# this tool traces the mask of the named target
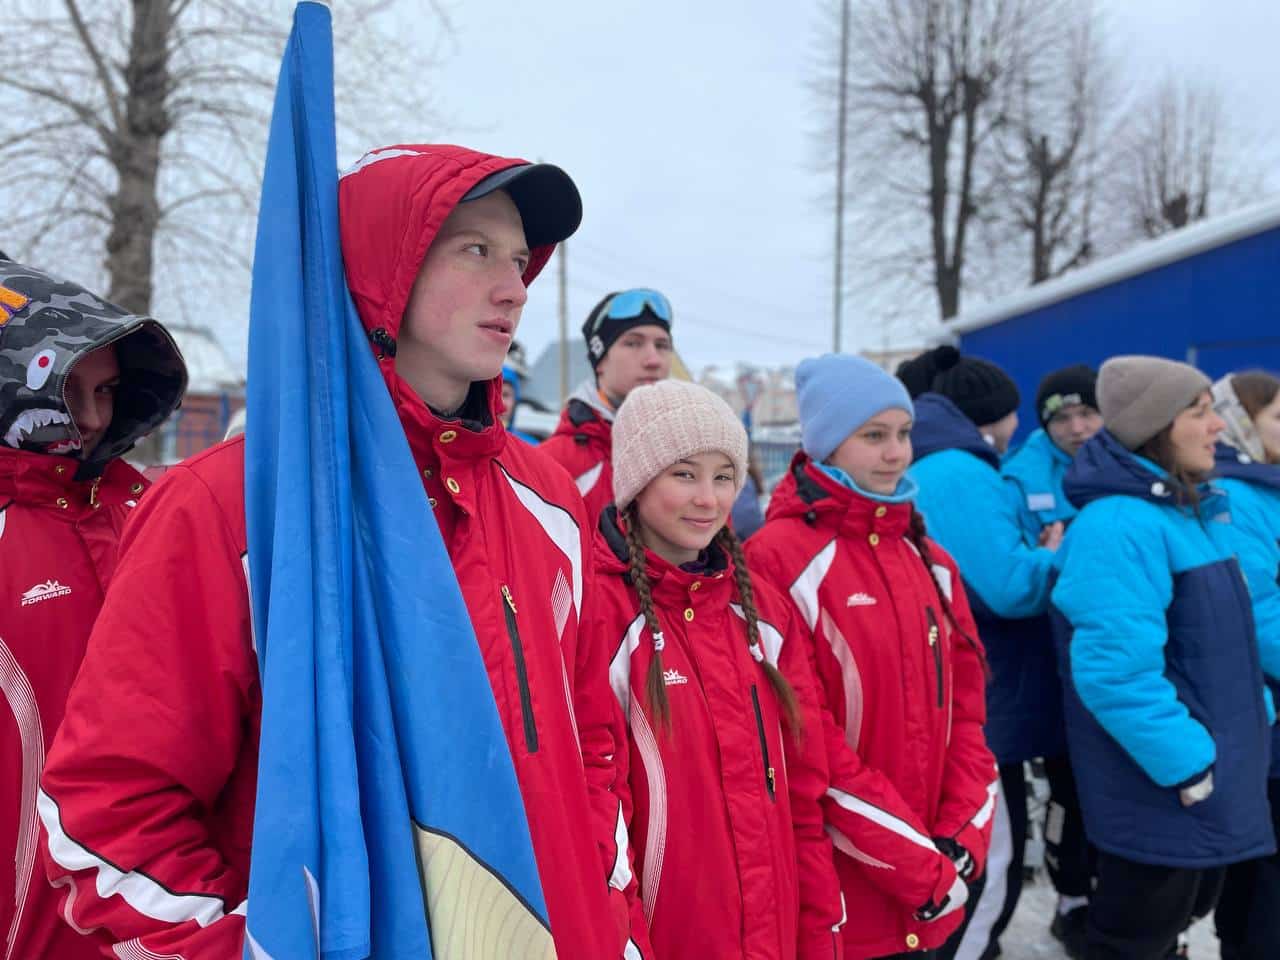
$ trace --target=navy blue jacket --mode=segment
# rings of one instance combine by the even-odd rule
[[[1240,563],[1243,535],[1233,525],[1225,493],[1203,486],[1199,513],[1175,503],[1173,482],[1156,465],[1129,452],[1104,429],[1080,450],[1064,481],[1067,495],[1080,510],[1058,555],[1061,572],[1053,591],[1060,665],[1064,678],[1067,731],[1088,837],[1100,849],[1139,862],[1198,869],[1268,855],[1275,850],[1266,790],[1270,722],[1250,595]],[[1178,788],[1198,781],[1212,770],[1215,790],[1205,801],[1183,808]]]
[[[1016,489],[1001,477],[999,455],[981,436],[976,426],[948,399],[930,392],[916,399],[912,438],[915,461],[909,472],[920,488],[916,503],[924,517],[931,536],[951,554],[960,569],[992,672],[987,693],[986,737],[992,751],[1001,765],[1063,753],[1065,746],[1061,708],[1061,693],[1047,612],[1053,552],[1025,542],[1020,525]]]

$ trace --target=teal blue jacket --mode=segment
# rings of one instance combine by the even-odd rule
[[[1058,447],[1043,428],[1032,433],[1023,444],[1004,459],[1001,470],[1003,476],[1013,489],[1018,511],[1018,518],[1024,541],[1031,546],[1037,546],[1041,529],[1055,522],[1068,523],[1078,512],[1063,492],[1063,479],[1072,462],[1072,456]]]

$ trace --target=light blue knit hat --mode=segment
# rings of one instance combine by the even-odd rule
[[[888,409],[901,409],[914,417],[914,408],[908,391],[900,380],[865,358],[848,354],[828,354],[802,361],[796,372],[797,396],[804,451],[816,462],[825,461],[846,438],[874,415]]]

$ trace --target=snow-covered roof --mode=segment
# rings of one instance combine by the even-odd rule
[[[185,360],[189,376],[188,392],[195,394],[243,390],[245,382],[242,372],[236,368],[221,345],[207,327],[165,324],[176,342]]]
[[[1280,227],[1280,196],[1236,211],[1182,228],[1060,277],[1034,286],[962,314],[938,330],[943,337],[971,332],[1061,301],[1223,245]]]

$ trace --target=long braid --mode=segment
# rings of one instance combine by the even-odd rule
[[[955,615],[948,597],[934,571],[934,566],[927,538],[927,532],[923,515],[912,505],[908,533],[908,538],[918,551],[929,574],[935,585],[937,593],[943,608],[944,614],[951,625],[966,641],[978,656],[983,668],[984,674],[990,679],[990,669],[984,652],[980,644],[961,627]]]
[[[670,706],[666,691],[662,653],[664,640],[652,601],[651,585],[646,573],[645,548],[639,532],[639,521],[634,502],[626,509],[626,541],[628,546],[631,578],[639,598],[642,613],[654,641],[654,649],[646,679],[646,699],[651,714],[663,731],[671,733]]]
[[[733,560],[735,581],[746,620],[749,645],[762,649],[754,593],[744,555],[740,542],[727,524],[717,533],[716,540]],[[765,658],[759,661],[781,705],[789,727],[798,742],[802,738],[802,723],[800,712],[793,688],[779,670]]]

